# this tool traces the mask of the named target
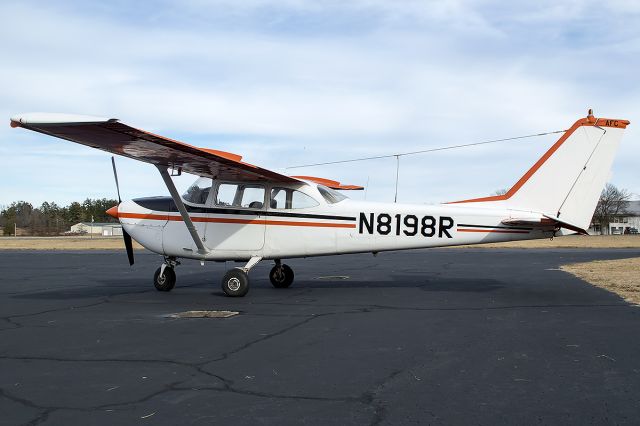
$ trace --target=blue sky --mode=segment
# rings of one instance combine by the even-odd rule
[[[65,204],[74,200],[115,196],[109,156],[99,151],[8,126],[9,116],[30,111],[67,112],[120,118],[125,123],[193,144],[242,154],[247,162],[289,173],[313,175],[368,186],[368,190],[353,197],[392,202],[396,167],[393,159],[286,171],[290,165],[407,151],[567,128],[591,107],[597,115],[632,120],[613,168],[611,182],[638,195],[640,191],[637,169],[640,156],[640,85],[640,2],[551,1],[523,2],[471,1],[407,1],[205,0],[128,2],[51,1],[3,1],[0,5],[0,114],[8,124],[0,127],[0,154],[4,160],[0,205],[24,199],[37,205],[46,200]],[[515,142],[402,158],[398,199],[402,202],[432,203],[484,195],[512,185],[558,136],[550,136]],[[154,167],[119,157],[118,162],[123,198],[167,193]],[[182,176],[176,184],[184,189],[194,177]]]

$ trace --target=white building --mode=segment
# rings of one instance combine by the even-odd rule
[[[100,223],[82,222],[71,226],[69,233],[108,236],[122,236],[122,228],[121,224],[117,223]]]
[[[640,232],[640,200],[628,201],[624,214],[615,215],[609,224],[607,229],[604,230],[604,234],[610,235],[633,234]],[[589,229],[589,234],[600,234],[600,224],[593,224]]]

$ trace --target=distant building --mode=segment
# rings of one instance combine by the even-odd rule
[[[640,200],[629,201],[625,210],[625,213],[614,216],[611,222],[606,229],[602,233],[606,235],[614,235],[634,233],[634,234],[640,232]],[[600,224],[592,224],[589,230],[589,234],[601,234]]]
[[[82,222],[71,226],[69,233],[80,234],[94,235],[109,236],[122,236],[122,228],[121,224],[117,223],[100,223]]]

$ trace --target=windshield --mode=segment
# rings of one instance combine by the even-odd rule
[[[348,198],[344,195],[334,190],[322,185],[318,185],[317,187],[320,193],[327,202],[331,204],[337,203],[344,200]]]
[[[201,177],[193,184],[192,184],[182,196],[183,200],[189,203],[201,205],[205,205],[211,189],[212,185],[212,179],[208,178]]]

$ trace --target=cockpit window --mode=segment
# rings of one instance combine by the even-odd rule
[[[271,191],[270,209],[298,209],[314,207],[320,204],[310,196],[300,191],[288,188],[275,187]]]
[[[185,201],[192,204],[205,205],[211,189],[212,185],[212,180],[209,178],[200,177],[194,184],[192,184],[182,196]]]
[[[317,187],[320,193],[327,202],[331,204],[337,203],[348,198],[339,192],[322,185],[318,185]]]

